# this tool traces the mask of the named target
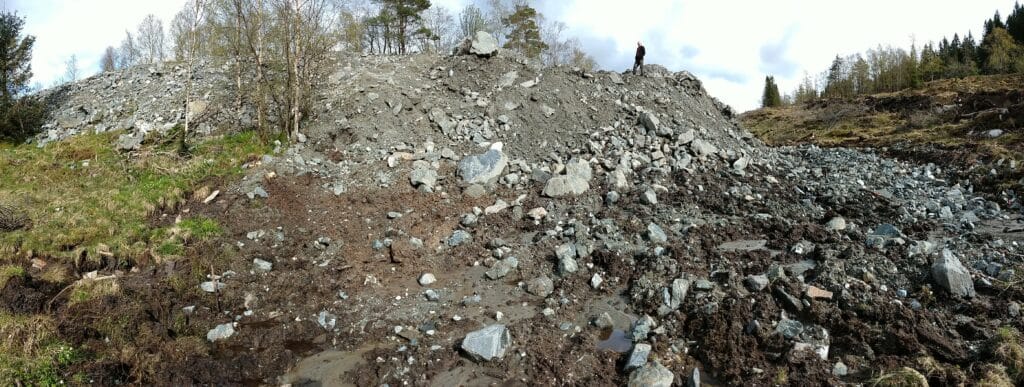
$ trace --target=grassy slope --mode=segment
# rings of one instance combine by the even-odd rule
[[[990,160],[1001,158],[1024,159],[1024,137],[1019,133],[1010,132],[994,139],[967,135],[972,128],[968,122],[936,120],[923,109],[900,112],[870,109],[865,98],[845,101],[830,101],[806,105],[761,109],[745,113],[740,117],[745,126],[767,143],[775,145],[790,145],[802,143],[813,143],[825,146],[890,146],[900,144],[927,144],[942,149],[967,149],[978,158]],[[1024,75],[1003,75],[999,76],[980,76],[929,82],[919,89],[870,96],[873,100],[904,101],[926,99],[933,105],[952,104],[957,97],[988,93],[997,93],[1021,88],[1024,83]]]
[[[153,230],[147,227],[146,217],[158,209],[172,208],[192,194],[197,184],[206,179],[240,173],[242,163],[252,156],[266,153],[268,149],[253,133],[243,133],[209,140],[194,147],[192,157],[184,159],[174,154],[173,146],[145,148],[140,155],[129,157],[113,149],[111,145],[117,134],[109,133],[97,135],[84,135],[40,149],[30,145],[0,145],[0,203],[16,204],[27,212],[33,224],[30,228],[0,235],[0,263],[11,259],[14,253],[72,262],[78,265],[97,263],[101,257],[101,244],[109,247],[109,252],[119,259],[131,260],[139,258],[165,236],[161,230]]]
[[[69,266],[83,270],[102,266],[127,267],[146,254],[174,255],[182,253],[185,242],[213,237],[221,233],[220,226],[208,218],[188,218],[172,227],[151,227],[147,219],[157,210],[172,207],[193,195],[207,195],[198,186],[208,179],[241,174],[244,162],[269,152],[269,147],[250,131],[216,138],[194,145],[191,158],[182,158],[173,153],[174,145],[147,145],[138,154],[129,156],[114,150],[112,144],[118,133],[87,134],[41,148],[31,145],[0,145],[0,203],[14,204],[24,210],[33,221],[30,228],[0,234],[0,290],[11,278],[27,276],[27,256],[39,257],[50,263],[42,272],[33,274],[40,280],[63,285],[75,280],[67,274]],[[89,361],[83,356],[105,356],[101,354],[86,355],[59,338],[53,316],[43,314],[23,315],[0,311],[0,384],[51,385],[62,383],[63,369],[76,362]],[[71,284],[68,303],[73,304],[118,292],[116,281],[86,282]]]

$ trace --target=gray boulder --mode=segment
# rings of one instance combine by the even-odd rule
[[[502,143],[495,143],[488,151],[482,154],[469,156],[461,160],[458,165],[459,174],[467,184],[486,184],[497,180],[502,174],[508,163],[508,157],[501,151]]]
[[[418,187],[422,186],[432,190],[437,183],[438,177],[437,171],[430,168],[418,168],[410,171],[410,182],[414,187]]]
[[[540,297],[546,297],[552,293],[554,289],[554,285],[552,280],[546,276],[542,276],[531,280],[527,283],[527,292]]]
[[[136,150],[140,149],[142,143],[144,139],[145,134],[141,131],[136,131],[134,132],[120,135],[117,142],[117,150],[127,151]]]
[[[559,197],[571,195],[579,195],[589,190],[589,182],[592,177],[592,169],[588,162],[580,160],[576,160],[566,165],[566,175],[556,176],[548,179],[542,194],[548,197]]]
[[[624,369],[627,371],[644,366],[647,362],[649,356],[652,349],[651,345],[643,343],[635,344],[625,365]]]
[[[949,291],[952,295],[963,297],[972,297],[976,295],[972,279],[970,273],[954,255],[949,249],[943,249],[941,256],[931,268],[932,275],[937,284]]]
[[[495,324],[470,333],[462,340],[461,349],[475,361],[490,361],[494,359],[499,359],[503,357],[507,349],[511,344],[511,335],[505,325],[501,324]]]
[[[585,193],[589,188],[589,182],[576,177],[566,175],[564,176],[557,176],[548,180],[542,193],[544,196],[551,197],[562,197],[572,195],[579,195]]]
[[[663,244],[666,243],[668,238],[664,230],[658,225],[652,222],[648,224],[647,229],[647,236],[649,240],[653,243]]]
[[[674,374],[665,367],[658,363],[654,362],[645,365],[637,369],[631,373],[628,383],[628,387],[671,387],[674,380]]]
[[[643,112],[640,116],[640,120],[643,125],[647,130],[657,132],[660,127],[660,121],[657,117],[655,113],[651,112]]]
[[[498,42],[496,38],[488,32],[482,31],[478,31],[474,36],[470,43],[469,53],[472,54],[483,57],[489,57],[495,54],[498,50]]]

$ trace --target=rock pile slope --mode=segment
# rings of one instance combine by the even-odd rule
[[[247,177],[226,187],[216,201],[188,203],[188,211],[217,219],[227,230],[223,246],[238,251],[219,283],[223,290],[195,301],[188,318],[212,331],[210,371],[175,376],[193,384],[230,382],[421,385],[483,384],[514,380],[537,385],[812,384],[862,383],[909,366],[940,385],[976,380],[1001,358],[984,349],[1004,327],[1022,328],[1018,217],[1001,209],[1007,205],[976,195],[968,182],[947,181],[943,169],[884,158],[869,152],[812,147],[768,148],[736,124],[730,109],[708,95],[693,75],[653,67],[648,76],[536,67],[513,58],[465,56],[345,57],[317,100],[317,110],[297,143],[248,164]],[[173,117],[175,108],[134,113],[134,117]],[[90,80],[87,85],[118,84],[129,73]]]

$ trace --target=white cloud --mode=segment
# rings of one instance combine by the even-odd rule
[[[1005,17],[1013,3],[1008,0],[976,0],[968,2],[953,0],[823,0],[817,1],[795,0],[754,1],[722,0],[633,0],[628,2],[601,0],[543,0],[533,2],[548,17],[564,21],[569,27],[569,33],[581,38],[586,50],[596,57],[605,69],[622,70],[630,67],[636,40],[643,40],[647,48],[647,63],[658,63],[672,70],[689,70],[700,77],[711,94],[741,111],[758,107],[766,71],[777,71],[776,80],[784,92],[792,91],[806,72],[816,74],[826,69],[836,55],[848,55],[881,45],[909,47],[912,35],[920,44],[957,33],[964,34],[970,29],[980,41],[982,23],[998,9]],[[445,0],[445,6],[457,11],[469,0]]]
[[[83,76],[90,76],[98,72],[100,59],[107,46],[118,46],[128,30],[134,34],[138,25],[145,16],[152,13],[162,20],[166,29],[175,14],[184,6],[185,0],[15,0],[6,4],[6,9],[16,11],[26,22],[24,32],[36,37],[32,60],[33,80],[47,87],[64,75],[66,60],[72,55],[77,56],[80,72]]]
[[[1005,16],[1012,5],[1010,0],[860,0],[774,0],[750,1],[728,0],[536,0],[534,5],[550,18],[565,21],[571,34],[580,38],[586,50],[596,57],[603,68],[617,70],[630,68],[636,40],[644,40],[648,51],[647,62],[661,64],[672,70],[689,70],[700,77],[711,94],[742,111],[758,106],[765,71],[772,71],[784,92],[794,89],[805,71],[814,74],[824,71],[835,56],[856,53],[880,45],[909,46],[912,35],[921,44],[972,30],[978,40],[982,23],[998,9]],[[95,73],[103,49],[109,45],[118,45],[127,29],[133,31],[146,14],[153,13],[162,19],[166,27],[175,13],[183,6],[185,0],[8,0],[7,7],[27,17],[27,32],[37,36],[33,65],[37,80],[46,85],[63,74],[65,58],[76,53],[86,74]],[[457,14],[470,0],[433,0]]]

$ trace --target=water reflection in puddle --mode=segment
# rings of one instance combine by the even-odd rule
[[[603,329],[598,338],[597,348],[600,350],[609,350],[620,353],[628,352],[632,347],[632,341],[625,331],[618,329],[609,329]]]

